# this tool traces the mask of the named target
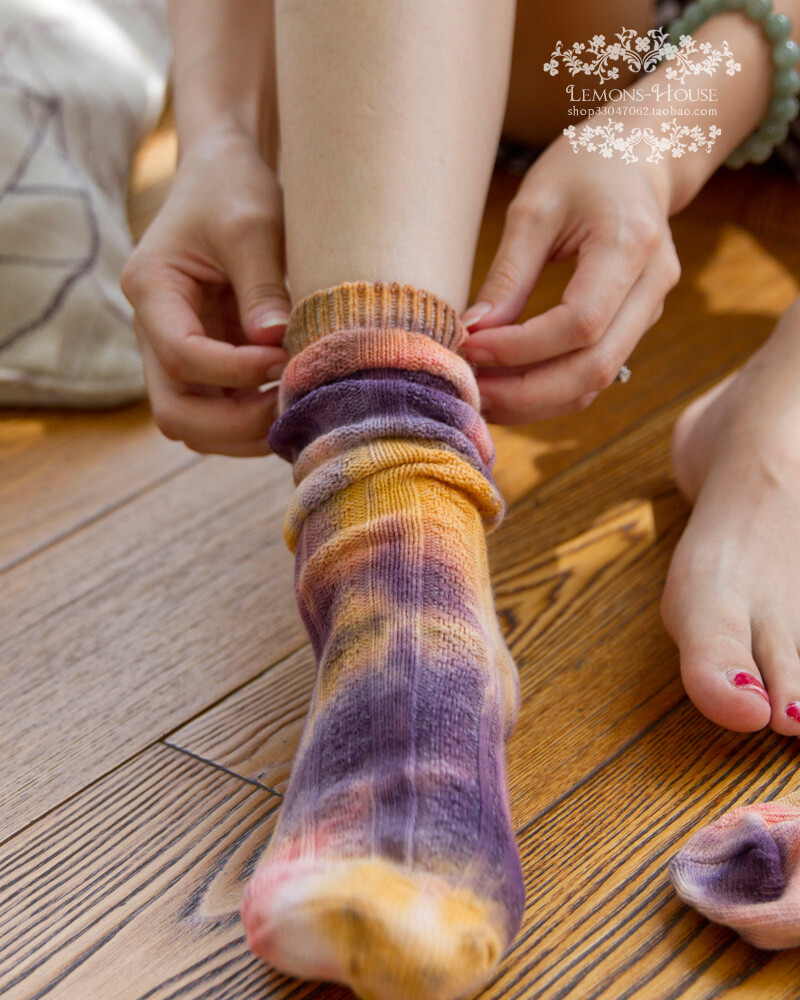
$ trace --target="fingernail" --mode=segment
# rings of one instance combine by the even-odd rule
[[[269,329],[274,327],[288,324],[289,318],[289,314],[283,313],[267,313],[258,320],[257,325],[260,329]]]
[[[476,323],[493,308],[492,304],[484,302],[477,302],[465,311],[461,318],[463,325],[468,328]]]
[[[277,363],[269,367],[266,372],[267,378],[270,380],[276,380],[280,379],[286,367],[287,362],[280,363]]]
[[[756,677],[749,673],[744,671],[729,671],[726,675],[731,683],[737,688],[744,690],[749,690],[759,694],[770,704],[769,696],[763,684]]]
[[[465,347],[464,349],[466,358],[477,363],[492,363],[496,360],[491,353],[485,349],[476,347],[476,348],[469,348]]]
[[[795,721],[800,722],[800,703],[793,701],[788,703],[785,710],[787,716]]]

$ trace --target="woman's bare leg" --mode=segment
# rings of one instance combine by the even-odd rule
[[[276,7],[277,64],[281,129],[281,171],[284,190],[289,284],[294,302],[319,289],[347,280],[381,280],[415,284],[443,297],[459,310],[466,306],[476,244],[498,143],[507,90],[514,17],[514,0],[404,0],[381,4],[371,0],[278,0]]]

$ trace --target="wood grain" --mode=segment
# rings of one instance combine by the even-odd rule
[[[796,233],[800,227],[800,201],[798,197],[798,180],[782,165],[771,161],[761,166],[748,165],[742,171],[718,170],[691,204],[690,211],[693,217],[710,219],[716,223],[722,218],[738,225],[774,244],[781,243],[794,249],[797,245]]]
[[[296,652],[277,663],[209,710],[168,736],[166,742],[204,759],[213,761],[243,778],[254,780],[280,794],[284,793],[305,722],[314,681],[315,665],[312,647],[307,643]]]
[[[280,975],[247,954],[237,914],[241,892],[273,827],[278,799],[263,790],[169,748],[152,747],[0,849],[0,987],[11,1000],[113,996],[122,1000],[321,998],[342,1000],[350,995],[336,986],[305,984]],[[701,718],[684,702],[535,816],[518,832],[528,902],[522,931],[483,998],[642,998],[727,996],[729,986],[766,984],[770,996],[793,997],[800,959],[794,952],[773,956],[748,948],[729,931],[709,924],[677,901],[666,878],[665,863],[698,826],[730,806],[769,798],[799,788],[792,741],[768,732],[749,736],[724,732]],[[574,738],[591,753],[593,733],[578,729]]]
[[[4,574],[4,599],[0,607],[0,682],[5,693],[0,713],[0,752],[9,764],[0,778],[0,836],[7,836],[210,705],[306,642],[292,592],[293,562],[281,535],[283,516],[294,487],[288,465],[272,455],[262,462],[208,457]]]
[[[169,441],[154,427],[148,405],[142,404],[104,413],[31,410],[27,411],[0,410],[0,571],[76,530],[181,469],[188,467],[200,458],[182,445]]]
[[[528,898],[523,930],[485,998],[605,1000],[740,997],[796,997],[800,958],[797,950],[774,956],[745,945],[732,931],[710,924],[677,899],[666,876],[666,864],[678,847],[702,825],[734,806],[772,798],[798,788],[795,742],[768,731],[747,736],[723,731],[700,716],[684,701],[601,768],[576,785],[571,792],[535,816],[520,833],[520,848],[527,877]],[[591,752],[593,732],[580,729],[573,736],[585,752]]]
[[[112,1000],[138,1000],[184,996],[239,997],[228,984],[239,976],[254,984],[250,996],[270,996],[270,987],[283,979],[247,952],[238,912],[243,886],[269,836],[279,798],[169,748],[156,745],[40,821],[0,850],[0,991],[6,1000]]]

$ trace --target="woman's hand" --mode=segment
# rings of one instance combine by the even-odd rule
[[[476,373],[486,419],[506,424],[527,423],[583,409],[614,380],[643,333],[660,318],[666,293],[678,282],[680,268],[667,220],[671,196],[668,164],[603,159],[598,152],[575,152],[562,135],[531,165],[508,209],[504,232],[489,273],[472,306],[462,316],[472,333],[460,352],[479,367]],[[558,306],[517,325],[545,262],[576,256],[578,264]],[[490,304],[491,309],[479,309],[481,303]],[[499,367],[483,367],[493,361]]]
[[[236,456],[256,456],[270,453],[266,438],[273,422],[278,387],[263,391],[258,387],[277,379],[289,356],[280,346],[290,311],[290,301],[286,288],[282,196],[280,185],[251,137],[232,131],[212,132],[188,148],[183,154],[167,200],[125,267],[121,287],[134,308],[134,326],[142,352],[147,387],[156,424],[167,437],[183,441],[192,450]]]

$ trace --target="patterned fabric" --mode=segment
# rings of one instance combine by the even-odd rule
[[[519,681],[495,612],[484,537],[502,521],[505,504],[491,473],[495,456],[471,366],[455,352],[467,335],[452,308],[431,293],[397,284],[354,282],[319,291],[295,306],[283,344],[292,356],[280,383],[279,414],[268,439],[275,453],[292,463],[297,488],[284,522],[284,538],[296,556],[295,595],[318,662],[314,696],[276,831],[245,896],[243,916],[251,949],[282,970],[308,978],[336,979],[366,998],[451,998],[484,983],[518,930],[525,891],[508,805],[504,744],[518,715]]]
[[[781,949],[800,946],[800,792],[771,802],[734,809],[693,836],[670,862],[670,875],[679,896],[711,920],[732,927],[751,944],[764,949]]]
[[[163,102],[170,51],[164,0],[19,0],[0,4],[0,297],[0,406],[108,406],[129,402],[145,395],[142,366],[131,324],[131,311],[119,288],[120,272],[132,248],[125,210],[125,195],[133,153],[140,139],[155,123]]]

